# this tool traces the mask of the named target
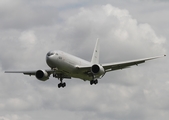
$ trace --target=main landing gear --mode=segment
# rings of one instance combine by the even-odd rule
[[[96,80],[92,80],[90,81],[90,85],[95,84],[95,86],[98,82],[97,78]]]
[[[95,85],[99,82],[97,81],[99,80],[95,79],[95,75],[93,74],[92,73],[93,80],[90,81],[90,85],[96,84]]]
[[[60,83],[58,84],[58,88],[63,87],[63,89],[66,85],[66,83],[61,81],[63,81],[63,78],[60,78]]]

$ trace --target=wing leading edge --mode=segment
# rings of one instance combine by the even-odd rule
[[[165,55],[161,56],[159,56],[147,58],[135,60],[128,61],[115,63],[102,64],[102,65],[106,72],[110,72],[110,71],[122,69],[127,68],[131,66],[137,65],[145,62],[146,61],[154,59],[160,58],[164,56],[167,56]]]

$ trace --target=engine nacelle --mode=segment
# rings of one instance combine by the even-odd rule
[[[38,80],[45,81],[49,79],[49,77],[48,73],[44,70],[39,70],[35,73],[37,74],[35,75]]]
[[[99,76],[104,74],[105,73],[104,69],[101,65],[95,64],[94,64],[91,69],[91,72],[94,74],[99,75]]]

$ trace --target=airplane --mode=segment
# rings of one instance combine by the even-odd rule
[[[50,75],[53,75],[54,78],[58,78],[60,81],[59,85],[58,83],[58,88],[65,87],[66,85],[66,83],[62,80],[65,79],[78,78],[85,81],[90,81],[90,83],[91,85],[96,84],[98,83],[98,79],[100,79],[108,72],[117,70],[122,69],[128,68],[131,66],[137,65],[145,62],[146,61],[159,58],[167,55],[152,57],[128,61],[113,63],[100,64],[99,61],[99,52],[100,50],[99,39],[97,39],[95,47],[93,53],[92,57],[91,62],[85,60],[67,53],[59,50],[49,51],[46,56],[46,62],[50,69],[43,70],[23,71],[5,71],[5,73],[22,73],[26,75],[32,75],[36,76],[37,79],[41,81],[45,81],[49,79]]]

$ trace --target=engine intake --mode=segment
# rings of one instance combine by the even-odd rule
[[[94,75],[95,74],[101,75],[105,73],[103,72],[105,72],[103,67],[101,65],[95,64],[94,64],[91,69],[91,71]]]
[[[100,71],[100,67],[99,66],[95,64],[95,65],[92,66],[92,71],[95,75],[96,74]]]
[[[39,70],[35,73],[37,74],[35,75],[38,80],[45,81],[49,79],[49,77],[48,73],[44,70]]]

